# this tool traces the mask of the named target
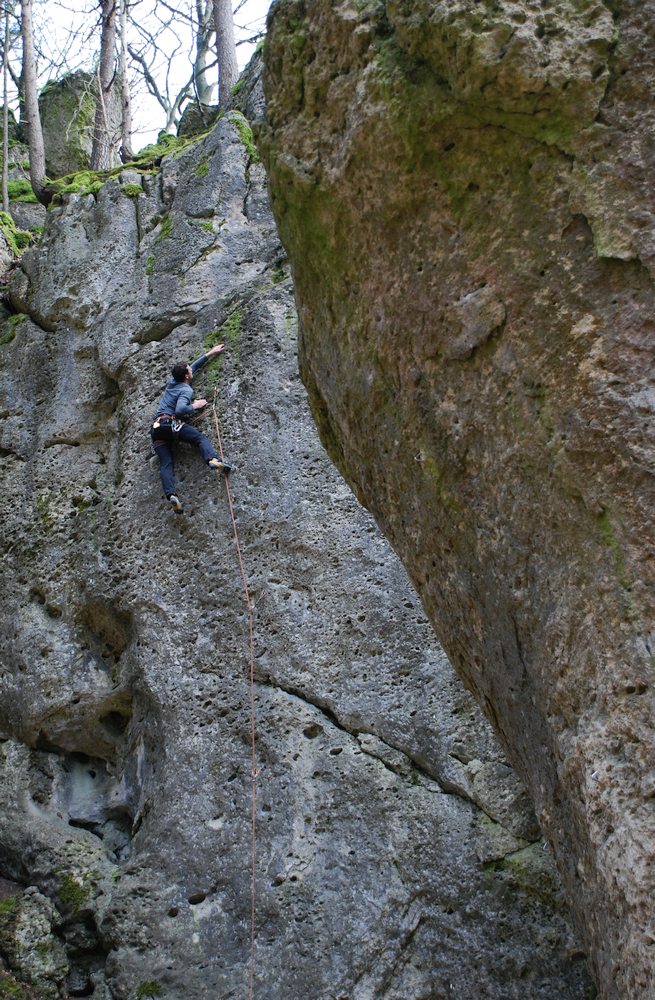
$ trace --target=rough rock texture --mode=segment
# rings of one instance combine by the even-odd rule
[[[402,558],[450,658],[485,709],[529,788],[590,949],[603,997],[655,996],[653,674],[653,269],[653,186],[655,7],[652,3],[411,0],[363,3],[283,0],[273,7],[266,53],[269,124],[260,137],[281,234],[292,261],[301,326],[301,365],[325,446]]]
[[[8,180],[22,182],[17,193],[10,185],[9,192],[9,212],[17,228],[25,230],[35,229],[40,232],[45,224],[46,207],[38,203],[32,194],[29,179],[29,154],[28,147],[17,141],[9,147],[9,163]]]
[[[63,943],[53,934],[53,927],[60,922],[55,906],[33,886],[16,895],[4,897],[0,902],[0,952],[6,956],[11,966],[21,978],[38,988],[42,1000],[56,1000],[61,995],[60,988],[69,971]]]
[[[24,313],[11,342],[0,347],[0,448],[4,504],[0,682],[0,875],[53,901],[60,917],[50,925],[66,949],[68,995],[120,1000],[146,996],[207,1000],[247,996],[250,900],[250,757],[247,623],[223,483],[183,448],[177,462],[184,517],[165,509],[146,429],[172,362],[201,354],[205,339],[226,340],[228,351],[195,387],[210,396],[216,382],[225,448],[237,464],[232,480],[241,542],[255,608],[257,755],[256,996],[270,1000],[414,1000],[418,997],[584,1000],[589,988],[584,957],[571,934],[553,866],[524,792],[470,698],[453,676],[397,560],[326,458],[311,421],[296,366],[296,322],[288,269],[267,204],[262,167],[249,160],[246,121],[234,111],[205,140],[165,160],[157,178],[125,172],[94,196],[71,195],[64,206],[50,211],[42,248],[27,252],[11,283],[11,302]],[[13,971],[36,982],[38,956]],[[128,198],[122,185],[143,183],[143,195]],[[0,951],[13,962],[11,936]]]
[[[218,115],[218,106],[214,105],[202,105],[197,102],[187,104],[181,117],[176,131],[178,136],[193,136],[201,134],[207,131],[211,125],[215,122]]]

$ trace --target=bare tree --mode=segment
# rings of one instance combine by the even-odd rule
[[[229,101],[232,88],[238,79],[238,69],[234,31],[234,24],[231,0],[213,0],[219,77],[219,108],[225,109]]]
[[[200,107],[216,103],[216,82],[219,77],[219,102],[224,108],[238,74],[234,34],[238,34],[238,44],[252,43],[260,36],[261,16],[247,24],[236,24],[237,20],[247,21],[248,0],[236,0],[236,16],[232,14],[230,0],[95,0],[90,4],[67,0],[20,0],[21,12],[26,11],[25,26],[32,46],[23,41],[22,19],[10,17],[17,0],[3,0],[10,9],[9,53],[4,60],[8,81],[10,109],[20,105],[20,118],[26,137],[32,132],[32,171],[38,187],[46,180],[38,129],[36,95],[46,82],[78,70],[90,71],[92,58],[97,68],[98,88],[92,161],[96,169],[111,165],[120,142],[122,160],[131,158],[131,117],[140,118],[139,95],[152,94],[164,112],[162,124],[169,132],[178,126],[186,102],[196,100]],[[23,69],[19,49],[21,41],[32,68]],[[149,111],[149,121],[144,120],[140,126],[149,130],[157,124]],[[102,14],[98,21],[88,15],[93,7]],[[116,121],[120,95],[122,127]],[[32,110],[24,102],[29,91]],[[99,38],[101,51],[98,63],[97,51]],[[120,46],[116,57],[117,35]]]
[[[116,0],[100,0],[102,29],[101,36],[100,56],[97,73],[97,96],[91,159],[91,168],[95,170],[106,169],[112,166],[114,139],[111,133],[110,108],[113,95],[112,91],[116,73]]]
[[[120,0],[120,72],[121,94],[121,159],[124,163],[129,161],[133,158],[132,135],[132,123],[131,100],[128,71],[127,48],[127,0]]]
[[[130,45],[128,49],[131,58],[139,67],[148,92],[157,100],[166,116],[164,129],[169,132],[179,122],[181,105],[193,94],[193,79],[191,75],[175,94],[171,96],[167,78],[165,78],[161,86],[157,76],[153,71],[150,60],[144,51],[138,49],[134,46]]]
[[[4,212],[9,212],[8,177],[9,165],[9,98],[8,94],[9,58],[10,41],[9,36],[9,2],[5,0],[4,11],[3,65],[3,145],[2,168],[2,206]]]
[[[166,114],[165,131],[172,131],[179,123],[184,103],[195,98],[200,106],[215,104],[217,88],[213,0],[188,0],[187,4],[181,0],[171,3],[166,0],[158,0],[147,24],[144,20],[132,21],[133,30],[139,35],[140,43],[129,45],[129,53],[134,63],[138,65],[141,78],[150,94],[156,99]],[[181,86],[179,68],[186,59],[190,72]]]
[[[39,112],[36,67],[33,39],[32,0],[21,0],[21,29],[23,44],[23,61],[22,72],[30,166],[30,179],[33,191],[38,200],[44,204],[49,204],[50,193],[46,191],[46,176],[44,143]]]
[[[216,56],[213,50],[214,20],[213,0],[196,0],[196,16],[197,20],[194,26],[195,41],[194,80],[194,87],[197,100],[200,105],[209,105],[213,104],[216,85],[209,71],[216,66]]]

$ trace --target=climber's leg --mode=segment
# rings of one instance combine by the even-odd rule
[[[159,461],[160,475],[163,490],[167,498],[175,493],[175,487],[174,466],[172,448],[171,444],[161,438],[153,438],[152,441],[154,449]]]
[[[193,445],[199,449],[203,459],[207,463],[212,459],[218,459],[217,453],[209,439],[196,428],[184,423],[177,436],[179,440]]]

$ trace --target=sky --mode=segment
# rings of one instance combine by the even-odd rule
[[[93,71],[99,47],[99,32],[97,28],[99,7],[97,0],[42,0],[35,4],[35,23],[44,49],[57,54],[53,58],[73,70],[78,68]],[[189,78],[191,70],[192,33],[189,28],[185,38],[179,28],[174,35],[165,24],[172,19],[168,8],[195,10],[195,0],[129,0],[134,16],[142,27],[159,31],[160,54],[150,69],[161,90],[167,76],[171,93],[176,94]],[[133,143],[135,151],[156,140],[159,131],[165,127],[165,114],[158,102],[149,95],[142,78],[135,77],[132,92],[134,134]],[[247,45],[244,41],[264,30],[266,15],[272,0],[233,0],[238,64],[242,70],[253,54],[256,42]],[[39,86],[45,85],[49,75],[46,70]],[[138,31],[134,31],[133,42],[141,42]],[[78,30],[71,36],[73,26]],[[18,53],[13,61],[21,59]]]
[[[235,38],[237,42],[237,57],[240,72],[245,67],[254,53],[257,42],[247,43],[243,41],[265,30],[266,16],[272,0],[234,0],[234,6],[239,8],[235,14]],[[143,107],[137,110],[135,100],[134,123],[134,148],[138,149],[155,140],[164,123],[162,119],[163,112],[155,100],[143,94]],[[180,76],[180,83],[185,80]]]

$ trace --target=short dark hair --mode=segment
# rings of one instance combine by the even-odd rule
[[[188,372],[188,364],[184,363],[178,363],[173,366],[171,372],[172,376],[175,382],[183,382]]]

